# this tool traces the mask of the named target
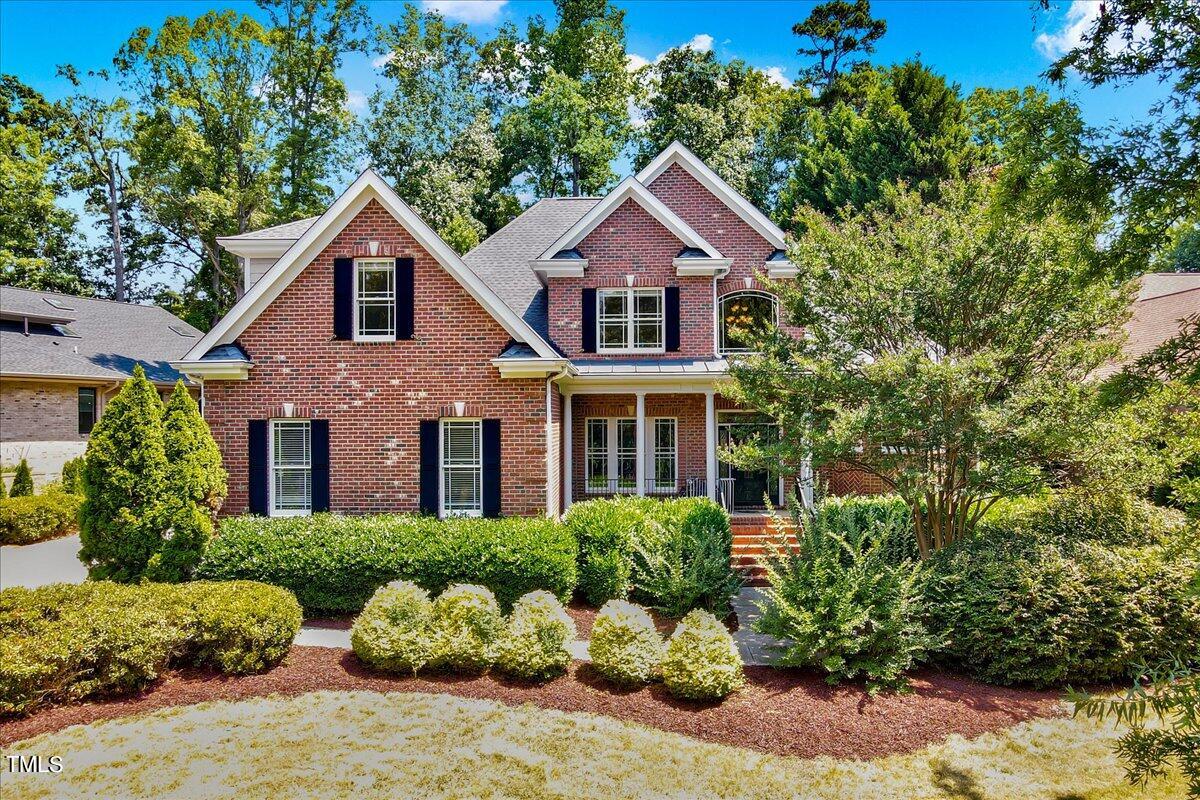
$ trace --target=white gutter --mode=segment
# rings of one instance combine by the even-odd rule
[[[546,446],[546,516],[555,519],[558,515],[557,503],[551,501],[557,499],[552,497],[553,467],[558,454],[554,453],[554,460],[552,460],[551,450],[553,435],[552,417],[553,405],[553,398],[552,385],[557,381],[569,375],[572,369],[568,361],[557,375],[552,375],[546,378],[546,420],[545,424]]]

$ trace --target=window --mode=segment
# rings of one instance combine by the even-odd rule
[[[96,421],[96,410],[97,390],[93,388],[86,388],[80,387],[78,391],[78,430],[80,435],[90,434]]]
[[[603,491],[607,489],[608,469],[608,419],[587,419],[586,424],[585,458],[587,486],[589,490]]]
[[[662,289],[602,289],[597,291],[597,333],[598,352],[661,352],[664,348],[664,302]]]
[[[394,341],[396,334],[395,305],[396,301],[395,286],[395,263],[391,260],[360,260],[356,265],[355,341]]]
[[[774,296],[764,292],[754,291],[745,291],[725,295],[719,301],[719,348],[722,353],[745,353],[751,351],[751,341],[753,337],[762,333],[777,322],[777,302]]]
[[[272,425],[271,448],[271,513],[275,516],[303,515],[310,513],[312,492],[311,441],[311,423],[307,420],[273,420]]]
[[[481,422],[477,420],[442,420],[441,455],[442,486],[441,499],[441,512],[443,516],[482,516],[482,449]]]
[[[653,463],[651,492],[673,492],[676,487],[677,476],[676,437],[676,420],[672,418],[655,418],[653,422],[653,444],[652,453]]]
[[[587,491],[601,493],[612,492],[635,493],[637,489],[637,420],[632,418],[592,418],[585,421],[585,474]],[[673,492],[676,485],[676,420],[672,418],[647,419],[647,492]]]

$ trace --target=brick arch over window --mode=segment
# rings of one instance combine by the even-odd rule
[[[777,326],[779,322],[779,300],[774,294],[758,289],[739,289],[720,296],[717,301],[716,322],[718,333],[718,348],[721,353],[746,352],[749,348],[737,340],[730,329],[739,326],[752,328],[761,325]]]

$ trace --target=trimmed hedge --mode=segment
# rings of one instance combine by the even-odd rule
[[[349,516],[318,514],[308,517],[279,518],[241,517],[222,521],[220,534],[210,541],[196,576],[215,580],[248,579],[292,589],[308,614],[356,614],[379,587],[397,579],[412,581],[433,595],[456,583],[477,584],[493,591],[502,609],[509,609],[520,596],[537,589],[546,589],[565,603],[576,587],[576,539],[556,521],[541,518],[467,519],[442,520],[407,515]]]
[[[430,664],[434,668],[473,673],[486,671],[494,660],[497,643],[504,630],[504,621],[493,593],[484,587],[463,584],[450,587],[436,598],[433,603],[430,632],[432,646]]]
[[[414,674],[429,661],[431,650],[429,631],[432,615],[432,603],[427,592],[409,581],[396,581],[378,589],[355,621],[351,631],[351,646],[355,653],[364,663],[381,670]]]
[[[610,600],[601,608],[594,621],[588,651],[594,668],[606,679],[623,686],[637,686],[647,683],[661,675],[661,664],[665,649],[663,641],[647,611],[642,607],[620,600]]]
[[[78,513],[82,500],[81,496],[60,491],[47,491],[39,495],[21,496],[0,500],[0,545],[29,544],[69,534],[76,530],[78,525]]]
[[[162,670],[174,663],[209,664],[226,673],[254,672],[272,666],[285,656],[301,624],[300,608],[290,593],[276,587],[247,583],[169,585],[161,584],[122,585],[106,581],[80,584],[56,584],[33,589],[13,588],[0,591],[0,714],[24,714],[46,704],[67,702],[91,696],[135,691],[154,681]]]
[[[699,700],[719,700],[745,685],[743,663],[736,645],[727,629],[710,613],[697,608],[686,615],[676,628],[668,643],[662,665],[664,685],[671,694],[677,697]]]
[[[566,645],[578,635],[575,624],[556,597],[547,592],[538,590],[521,597],[514,606],[505,631],[497,648],[496,666],[507,674],[520,679],[534,681],[547,680],[566,671],[571,661],[571,654]]]

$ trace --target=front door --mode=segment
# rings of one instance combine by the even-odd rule
[[[779,493],[779,475],[767,469],[748,470],[721,460],[720,465],[720,497],[729,511],[744,511],[763,510],[767,503],[776,507],[782,505]],[[752,441],[774,441],[778,436],[778,426],[760,415],[740,412],[721,412],[718,423],[718,442],[720,447],[724,448]]]

